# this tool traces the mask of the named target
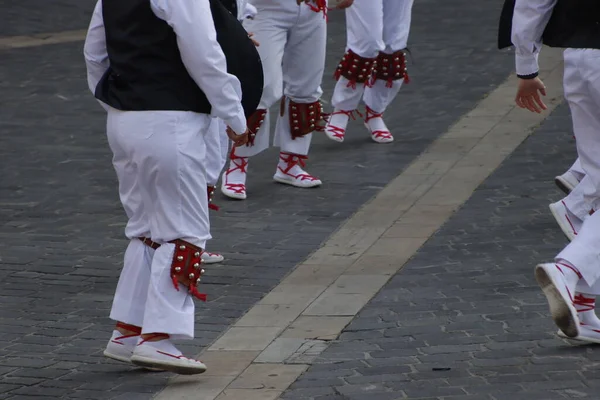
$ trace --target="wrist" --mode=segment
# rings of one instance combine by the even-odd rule
[[[529,74],[525,75],[521,75],[517,74],[517,76],[519,79],[528,80],[534,79],[538,77],[539,73],[537,72],[536,72]]]

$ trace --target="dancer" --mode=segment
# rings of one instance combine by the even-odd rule
[[[331,103],[335,108],[325,129],[327,137],[337,142],[343,142],[346,134],[346,129],[350,118],[355,119],[354,113],[362,99],[366,106],[364,121],[372,139],[378,143],[390,143],[395,139],[383,120],[383,114],[396,96],[404,82],[408,82],[405,53],[410,29],[413,0],[356,0],[354,6],[346,10],[347,50],[335,73],[337,81]]]
[[[237,147],[231,151],[229,167],[223,174],[221,188],[223,195],[234,199],[243,200],[247,198],[246,180],[249,167],[249,158],[258,154],[269,147],[270,118],[268,109],[282,98],[275,128],[274,145],[280,147],[279,159],[273,179],[277,182],[301,188],[313,188],[321,185],[322,181],[304,170],[313,133],[318,128],[323,118],[320,100],[322,91],[320,86],[324,70],[326,43],[326,21],[327,5],[325,0],[251,0],[258,12],[255,18],[244,22],[246,28],[260,44],[258,51],[262,59],[265,79],[264,91],[257,111],[248,118],[249,139],[247,146]],[[340,3],[338,7],[347,7],[353,2],[346,0]]]
[[[545,86],[538,76],[539,67],[537,61],[542,42],[550,46],[564,48],[565,67],[564,84],[565,96],[570,106],[578,153],[584,172],[591,182],[584,193],[594,210],[600,198],[597,194],[600,190],[600,115],[597,111],[600,106],[600,3],[593,0],[584,0],[577,2],[566,0],[515,0],[512,22],[512,42],[515,46],[517,75],[520,79],[516,100],[518,106],[537,113],[546,108],[541,96],[545,95]],[[592,310],[587,310],[590,314],[584,315],[575,308],[585,303],[591,304],[590,298],[595,297],[600,280],[600,213],[594,213],[583,221],[581,229],[570,244],[556,256],[554,263],[539,264],[535,268],[535,276],[547,299],[553,320],[566,337],[588,341],[595,330],[600,331],[600,324]]]
[[[89,87],[107,111],[107,134],[119,183],[120,197],[129,220],[125,232],[130,241],[126,253],[110,316],[117,324],[104,354],[111,358],[149,368],[188,374],[203,373],[207,367],[200,361],[184,357],[170,339],[191,339],[194,335],[194,298],[205,299],[196,287],[202,274],[201,257],[206,241],[210,238],[206,189],[205,141],[212,114],[226,122],[228,135],[238,145],[243,145],[247,139],[245,111],[257,105],[245,98],[260,97],[260,93],[242,93],[242,86],[251,87],[253,81],[263,82],[259,62],[251,57],[255,47],[237,20],[216,1],[202,0],[99,0],[94,11],[84,47]],[[250,79],[248,84],[227,72],[225,49],[229,60],[238,57]],[[217,43],[217,32],[223,33]]]

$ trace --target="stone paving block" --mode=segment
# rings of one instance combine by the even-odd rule
[[[304,316],[351,316],[356,314],[370,299],[371,295],[359,294],[353,294],[333,293],[326,291],[309,306],[302,314]]]
[[[236,400],[240,399],[251,400],[276,400],[282,392],[277,390],[253,389],[227,389],[217,397],[216,400]]]
[[[201,356],[201,360],[206,364],[208,369],[203,375],[208,376],[212,376],[231,375],[236,376],[248,367],[251,363],[260,353],[259,351],[216,351],[205,351]]]
[[[211,346],[210,350],[244,351],[262,351],[269,345],[283,329],[279,327],[232,327]]]
[[[300,315],[305,308],[305,304],[299,303],[301,304],[279,305],[257,305],[253,308],[239,320],[236,322],[236,326],[243,327],[278,327],[285,328]]]
[[[307,369],[307,365],[254,364],[249,367],[229,385],[228,389],[255,389],[276,390],[283,391],[290,385]]]
[[[281,334],[281,338],[315,339],[324,340],[335,340],[347,324],[351,321],[352,317],[334,317],[304,316],[300,316]]]

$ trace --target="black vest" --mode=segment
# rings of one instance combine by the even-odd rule
[[[544,44],[550,47],[565,48],[583,48],[600,49],[600,0],[558,0],[551,17],[544,31],[542,39]],[[505,0],[500,19],[498,38],[498,48],[502,49],[512,46],[511,36],[513,15],[516,0]]]
[[[174,31],[166,22],[155,16],[151,9],[149,0],[103,0],[102,8],[106,35],[106,43],[110,66],[98,85],[95,94],[96,98],[116,109],[127,111],[171,110],[180,111],[190,111],[207,114],[211,112],[211,106],[205,95],[188,73],[181,59]],[[257,50],[239,21],[223,5],[220,0],[211,0],[211,9],[217,35],[217,39],[226,57],[228,72],[238,77],[241,83],[243,96],[242,103],[247,117],[256,110],[262,94],[263,80],[262,65]]]

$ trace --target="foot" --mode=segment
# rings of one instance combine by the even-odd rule
[[[570,171],[568,171],[563,174],[555,177],[555,183],[558,187],[558,188],[568,195],[580,182],[576,175]]]
[[[135,347],[131,361],[133,364],[147,368],[157,368],[183,375],[187,375],[200,374],[206,371],[206,365],[200,361],[184,357],[180,351],[176,348],[168,338],[156,341],[141,340],[139,344]]]
[[[338,110],[336,109],[329,117],[327,124],[325,128],[325,132],[327,137],[332,140],[340,143],[344,141],[346,129],[350,118],[355,119],[354,112],[353,110],[348,111],[344,110]]]
[[[131,364],[131,357],[140,338],[140,333],[134,333],[125,335],[117,330],[114,330],[111,338],[108,343],[106,348],[103,353],[107,358],[130,364]],[[151,371],[164,371],[162,368],[148,368],[144,368]]]
[[[201,256],[203,265],[204,264],[210,264],[219,263],[223,261],[224,261],[224,256],[218,253],[205,252],[207,251],[203,252]]]
[[[556,221],[567,238],[572,241],[575,237],[581,228],[583,221],[569,211],[565,205],[564,201],[558,201],[560,202],[553,203],[549,205],[550,210]]]
[[[112,335],[103,354],[107,357],[122,362],[129,363],[134,350],[141,335],[136,333],[135,334],[123,335],[120,331],[114,330]]]
[[[383,113],[378,113],[373,110],[367,106],[366,109],[365,125],[371,133],[372,140],[378,143],[390,143],[394,141],[394,139],[391,133],[385,124],[383,120]]]
[[[580,294],[575,295],[574,304],[576,310],[577,310],[580,323],[578,336],[571,339],[593,343],[600,343],[600,321],[595,312],[595,296]],[[558,332],[558,336],[565,338],[567,337],[560,329]]]
[[[224,173],[222,177],[221,191],[226,196],[233,199],[242,200],[247,199],[246,190],[246,184],[245,186],[248,162],[248,157],[238,157],[232,152],[230,158],[230,163],[229,168]]]
[[[574,340],[591,343],[596,343],[600,344],[600,330],[585,326],[579,325],[579,334],[575,337],[569,337],[559,329],[557,333],[558,337]]]
[[[581,277],[578,271],[571,267],[565,264],[559,264],[548,263],[537,265],[535,269],[535,277],[539,285],[542,289],[547,299],[552,317],[555,323],[562,332],[569,338],[573,338],[579,336],[579,319],[573,303],[574,300],[572,294],[575,293],[575,288],[577,283]]]
[[[301,168],[306,166],[305,165],[306,156],[297,155],[283,152],[280,155],[279,163],[275,174],[273,178],[277,182],[301,188],[308,188],[320,186],[323,183],[319,179],[309,174]]]

